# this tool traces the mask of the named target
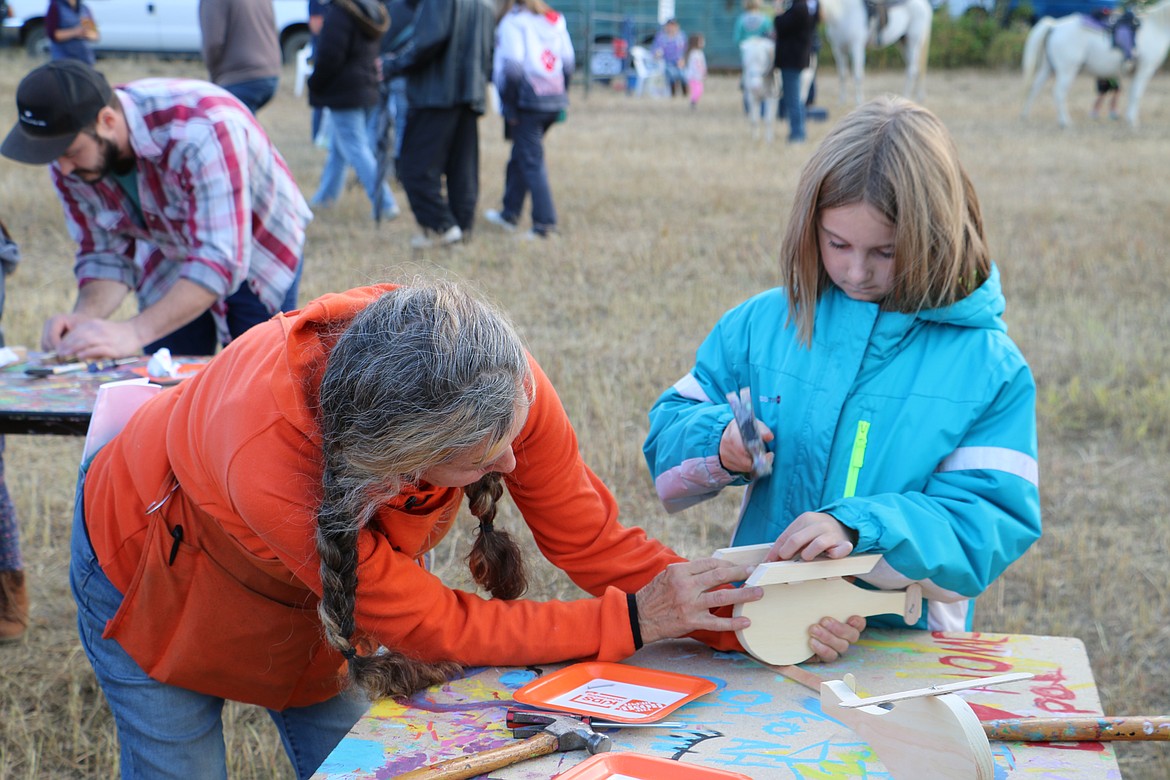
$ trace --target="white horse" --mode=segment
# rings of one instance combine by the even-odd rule
[[[846,102],[846,82],[851,69],[856,104],[863,102],[862,83],[867,42],[876,49],[898,44],[906,64],[905,96],[921,101],[925,98],[925,77],[934,10],[928,0],[879,0],[878,5],[884,12],[884,25],[877,19],[870,20],[863,0],[820,0],[822,16],[838,70],[840,85],[840,102]]]
[[[752,37],[740,43],[743,80],[743,86],[753,138],[760,138],[762,119],[765,137],[768,142],[773,141],[778,99],[781,87],[780,80],[774,66],[774,43],[771,39],[762,37]]]
[[[1083,69],[1096,78],[1120,79],[1127,70],[1122,52],[1112,45],[1110,34],[1080,15],[1075,14],[1057,19],[1043,17],[1031,30],[1026,41],[1023,58],[1023,72],[1025,83],[1032,82],[1022,110],[1022,117],[1027,118],[1034,99],[1047,79],[1055,75],[1053,91],[1060,127],[1068,127],[1070,123],[1066,100],[1069,89],[1077,74]],[[1140,22],[1134,47],[1133,77],[1125,113],[1126,120],[1132,128],[1137,128],[1139,103],[1151,78],[1165,60],[1170,49],[1170,0],[1163,1],[1136,14]]]

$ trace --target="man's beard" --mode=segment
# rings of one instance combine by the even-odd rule
[[[75,168],[72,174],[88,184],[95,184],[113,174],[121,176],[129,173],[135,169],[136,160],[133,154],[122,158],[114,142],[100,136],[95,136],[100,148],[100,162],[96,168]]]

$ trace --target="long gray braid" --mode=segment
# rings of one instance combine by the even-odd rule
[[[405,695],[458,674],[461,666],[449,660],[422,661],[391,648],[360,655],[354,643],[358,536],[380,506],[431,467],[510,435],[517,409],[530,401],[531,373],[523,345],[513,328],[496,310],[449,283],[429,281],[394,289],[367,306],[337,338],[320,384],[318,414],[323,448],[322,501],[318,511],[316,539],[323,593],[318,609],[328,643],[348,658],[350,679],[373,697]],[[491,550],[515,546],[502,531],[483,531],[484,516],[490,526],[500,492],[499,475],[490,475],[466,490],[482,526],[476,549],[489,537]],[[482,574],[495,594],[515,596],[523,590],[522,566],[506,552],[478,554],[473,550],[472,561],[485,560],[484,569],[503,575]],[[520,591],[513,587],[519,572]]]

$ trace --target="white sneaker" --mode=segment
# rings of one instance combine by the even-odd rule
[[[509,233],[514,232],[517,228],[516,224],[507,220],[501,211],[489,209],[485,211],[484,216],[485,221],[497,226]]]
[[[528,241],[543,240],[555,239],[557,234],[551,231],[547,232],[538,232],[535,230],[531,229],[520,235],[520,239]]]
[[[393,206],[388,208],[384,207],[380,216],[380,219],[384,221],[392,221],[401,215],[401,208],[396,204]],[[377,222],[378,218],[375,214],[371,215]]]
[[[437,246],[447,246],[461,242],[464,234],[458,225],[454,225],[444,232],[440,232],[424,228],[422,233],[412,236],[410,244],[413,249],[425,249]]]

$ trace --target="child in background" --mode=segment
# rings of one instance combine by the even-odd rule
[[[569,104],[568,86],[576,63],[575,54],[564,17],[541,0],[505,0],[497,26],[493,59],[493,82],[498,89],[505,126],[505,137],[513,142],[511,155],[505,171],[505,184],[501,210],[486,210],[485,220],[508,232],[515,232],[525,200],[531,198],[532,229],[522,235],[526,238],[549,238],[556,233],[557,215],[549,181],[542,139],[553,124],[563,118]]]
[[[1105,78],[1096,79],[1096,97],[1091,112],[1091,118],[1095,120],[1099,118],[1107,96],[1109,96],[1109,118],[1116,121],[1119,117],[1118,111],[1119,83],[1117,79]]]
[[[712,497],[728,485],[749,486],[732,542],[736,545],[773,543],[766,560],[841,558],[854,552],[884,555],[874,571],[859,578],[877,589],[898,589],[920,582],[926,600],[919,629],[971,631],[973,600],[1041,535],[1034,380],[1025,359],[1007,334],[999,269],[989,258],[979,202],[947,130],[933,113],[904,99],[884,97],[860,107],[835,126],[802,171],[780,255],[782,286],[759,294],[725,314],[699,349],[695,366],[653,405],[644,451],[660,497],[670,512]],[[770,451],[772,473],[749,482],[752,463],[725,397],[749,387],[759,430]],[[825,661],[837,657],[826,641],[867,625],[855,615],[846,625],[827,618],[813,629],[812,649]],[[877,616],[874,625],[899,625],[901,617]]]
[[[704,52],[705,40],[703,34],[692,34],[689,38],[686,59],[686,74],[691,108],[695,109],[703,93],[705,80],[707,73],[707,65]]]
[[[13,504],[6,485],[3,460],[5,438],[0,434],[0,642],[8,642],[20,639],[27,629],[29,609],[28,597],[19,544],[19,529]],[[5,296],[5,279],[14,269],[20,258],[18,246],[11,238],[4,225],[0,222],[0,316],[2,316]],[[0,328],[0,347],[4,346],[3,332]]]

